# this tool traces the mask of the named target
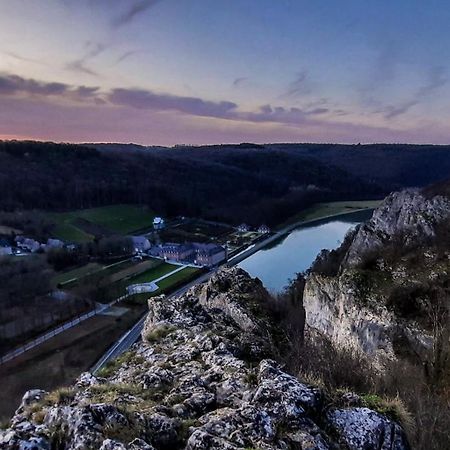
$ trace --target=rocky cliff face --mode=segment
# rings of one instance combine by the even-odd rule
[[[240,269],[234,268],[219,272],[207,283],[191,290],[180,298],[168,299],[162,297],[151,299],[142,342],[97,377],[87,373],[82,375],[73,387],[49,393],[38,390],[27,392],[9,427],[0,433],[0,449],[136,450],[203,449],[233,450],[238,449],[351,449],[403,450],[408,448],[404,433],[398,424],[378,412],[368,409],[357,395],[335,394],[332,402],[326,393],[286,373],[272,358],[276,357],[281,332],[265,313],[264,302],[268,295],[258,280],[252,279]]]
[[[432,345],[431,333],[423,325],[429,285],[449,278],[450,268],[448,256],[437,256],[430,243],[435,237],[437,225],[450,218],[450,200],[443,196],[426,197],[418,190],[407,190],[402,192],[391,194],[375,212],[370,220],[358,228],[343,255],[336,276],[326,276],[314,272],[309,275],[305,288],[304,301],[307,325],[323,333],[340,346],[349,346],[369,354],[381,368],[386,360],[392,360],[405,353],[423,361]],[[382,254],[389,245],[398,253],[387,258]],[[373,262],[371,268],[361,267],[369,254]],[[326,261],[327,253],[320,255]]]
[[[410,189],[390,194],[381,205],[375,210],[371,219],[359,228],[348,250],[342,265],[347,268],[357,266],[365,254],[376,251],[388,243],[395,237],[401,235],[405,245],[412,243],[417,239],[422,240],[434,236],[436,224],[450,216],[450,200],[446,197],[437,195],[429,199],[418,190]]]
[[[318,275],[310,275],[306,283],[304,294],[304,303],[307,325],[325,335],[340,347],[349,347],[362,352],[373,358],[375,367],[382,368],[385,363],[397,359],[397,353],[408,351],[423,357],[432,344],[431,335],[422,329],[415,322],[399,319],[395,313],[386,307],[385,300],[375,292],[371,294],[371,298],[362,300],[357,288],[354,274],[346,272],[338,277],[329,278]],[[399,345],[408,347],[399,349]]]

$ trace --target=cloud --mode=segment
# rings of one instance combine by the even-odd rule
[[[311,121],[313,116],[321,115],[329,112],[329,108],[316,108],[311,110],[298,108],[299,107],[286,108],[267,104],[260,107],[258,112],[245,112],[236,114],[236,119],[241,119],[254,122],[273,122],[283,124],[295,124],[299,125]]]
[[[311,93],[311,88],[308,73],[305,69],[297,74],[296,79],[290,83],[287,89],[282,96],[284,98],[290,98]]]
[[[66,69],[70,70],[70,71],[82,73],[93,76],[97,77],[100,75],[95,71],[86,66],[84,61],[81,59],[70,62],[66,65]]]
[[[248,79],[247,77],[239,77],[234,80],[232,84],[233,86],[234,87],[238,87],[245,83]]]
[[[48,96],[65,94],[69,88],[67,84],[53,82],[51,83],[45,83],[36,81],[32,79],[25,79],[16,75],[0,75],[0,95],[13,95],[19,93],[24,93],[34,95],[39,95]]]
[[[116,88],[112,90],[107,97],[110,102],[115,105],[132,107],[139,109],[144,109],[164,111],[175,111],[198,116],[220,117],[223,118],[230,117],[232,113],[238,105],[232,102],[226,101],[217,102],[207,101],[200,98],[192,97],[185,97],[167,94],[159,94],[148,90]]]
[[[290,108],[266,104],[253,111],[240,110],[239,105],[231,101],[211,101],[196,97],[187,97],[141,89],[120,88],[104,91],[94,86],[75,86],[62,83],[51,83],[27,79],[16,75],[0,74],[0,129],[3,133],[27,136],[27,126],[43,130],[41,135],[35,131],[31,136],[42,138],[58,136],[57,130],[65,125],[67,139],[76,140],[73,136],[83,136],[83,127],[90,130],[91,136],[104,136],[103,140],[113,139],[132,141],[137,134],[150,144],[157,133],[161,142],[184,141],[184,136],[196,137],[195,130],[201,128],[208,135],[207,142],[213,142],[226,134],[238,129],[242,131],[241,138],[263,133],[268,142],[276,136],[298,136],[298,140],[347,142],[406,141],[430,139],[433,124],[400,131],[394,128],[348,122],[334,121],[330,118],[338,115],[334,108],[328,107],[324,101],[315,102],[303,108],[295,107]],[[420,88],[419,95],[426,95],[443,85],[445,76],[439,71],[431,73],[429,82]],[[170,137],[173,128],[178,130],[177,137]],[[440,138],[450,134],[439,129]],[[247,130],[253,130],[254,134],[248,134]],[[209,129],[215,129],[214,133],[209,133]],[[73,128],[80,122],[80,128]],[[102,127],[97,134],[96,127]],[[23,120],[27,116],[27,125]]]
[[[97,103],[102,100],[99,93],[99,87],[76,86],[72,86],[62,83],[50,82],[50,83],[38,81],[31,79],[25,79],[16,75],[0,75],[0,96],[9,96],[26,95],[34,97],[48,97],[56,99],[61,98],[65,98],[80,101],[92,100]]]
[[[35,64],[44,65],[45,65],[45,63],[39,60],[31,58],[25,57],[15,52],[5,51],[2,53],[10,57],[22,62],[27,62]]]
[[[385,119],[391,119],[402,115],[408,112],[412,108],[447,84],[448,81],[447,72],[445,68],[441,66],[436,66],[431,68],[428,75],[428,82],[419,88],[411,99],[397,105],[389,105],[383,109]]]
[[[87,63],[105,51],[110,47],[103,43],[97,42],[87,41],[85,45],[86,49],[85,53],[82,57],[71,62],[66,65],[66,69],[76,72],[83,73],[89,75],[98,77],[100,75],[98,73],[87,66]]]
[[[323,106],[319,106],[301,109],[297,107],[287,108],[278,106],[264,105],[255,111],[239,111],[239,105],[231,101],[211,101],[196,97],[179,96],[171,94],[154,92],[150,90],[131,88],[116,88],[102,93],[99,87],[79,86],[72,86],[60,83],[47,83],[12,75],[0,76],[0,96],[25,95],[48,97],[55,99],[61,98],[83,102],[90,102],[99,105],[110,105],[141,110],[149,110],[155,112],[165,112],[170,111],[187,115],[258,123],[267,122],[294,125],[303,124],[331,111]]]
[[[117,27],[121,27],[128,24],[140,15],[145,12],[149,9],[157,4],[160,0],[142,0],[140,1],[134,1],[127,9],[127,10],[117,17],[111,22],[112,26]]]
[[[135,50],[133,51],[129,51],[125,52],[120,56],[117,58],[116,63],[117,64],[118,64],[133,56],[139,52]]]

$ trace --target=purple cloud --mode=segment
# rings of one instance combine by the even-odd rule
[[[55,95],[61,95],[68,91],[69,86],[65,84],[56,82],[48,83],[39,82],[32,79],[27,79],[14,75],[0,75],[0,94],[7,95],[12,95],[18,93],[27,93],[33,95],[42,95],[46,96]]]
[[[146,109],[164,111],[169,110],[199,116],[205,116],[223,118],[231,118],[238,105],[232,102],[226,101],[217,102],[207,101],[200,98],[190,97],[184,97],[167,94],[158,94],[148,90],[132,89],[123,89],[119,88],[111,91],[107,98],[112,104],[131,107],[139,109]]]

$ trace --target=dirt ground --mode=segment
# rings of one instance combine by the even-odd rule
[[[0,403],[0,420],[3,421],[10,417],[14,411],[19,405],[24,392],[29,389],[38,388],[49,390],[72,383],[80,373],[89,369],[108,348],[128,329],[141,317],[146,308],[142,305],[136,306],[120,317],[108,316],[96,316],[46,342],[41,346],[28,352],[12,361],[0,366],[0,384],[2,388],[2,399]]]

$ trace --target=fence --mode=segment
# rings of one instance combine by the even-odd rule
[[[110,305],[106,304],[107,305],[95,306],[97,307],[93,310],[67,322],[55,328],[35,339],[30,341],[22,346],[0,357],[0,365],[5,363],[13,359],[43,343],[61,333],[71,328],[105,310]]]

